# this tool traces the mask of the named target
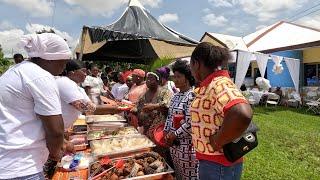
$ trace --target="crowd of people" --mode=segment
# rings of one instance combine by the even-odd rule
[[[97,114],[105,112],[107,108],[103,106],[100,97],[102,95],[114,101],[126,100],[136,105],[131,111],[121,114],[128,119],[128,123],[138,129],[142,133],[158,144],[154,150],[163,156],[169,164],[173,165],[176,179],[240,179],[242,170],[243,158],[232,163],[227,160],[222,151],[224,145],[241,136],[249,124],[252,118],[252,109],[230,78],[228,72],[220,67],[229,60],[229,50],[206,43],[201,43],[197,46],[192,54],[190,64],[185,61],[178,60],[173,64],[172,68],[164,67],[158,69],[154,72],[146,72],[141,69],[126,70],[122,72],[114,72],[111,67],[106,67],[103,73],[97,65],[89,64],[82,66],[76,61],[71,61],[71,53],[65,41],[55,34],[44,33],[35,35],[28,35],[23,37],[21,43],[28,53],[29,60],[19,62],[0,77],[0,179],[45,179],[44,174],[48,174],[52,165],[56,165],[66,150],[72,151],[72,145],[64,139],[64,130],[70,127],[80,114]],[[159,127],[163,127],[164,141],[165,145],[160,145],[154,134]],[[113,113],[122,113],[117,110]],[[173,76],[170,76],[171,68]]]

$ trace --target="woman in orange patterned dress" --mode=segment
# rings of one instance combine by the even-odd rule
[[[209,180],[223,179],[226,180],[237,180],[241,178],[242,168],[242,158],[233,163],[229,162],[223,154],[222,147],[226,144],[238,138],[247,128],[251,121],[252,115],[252,111],[250,106],[240,91],[230,79],[228,71],[221,70],[223,65],[226,64],[230,56],[227,49],[212,45],[211,43],[203,42],[198,45],[192,54],[190,66],[193,75],[200,85],[195,91],[196,96],[190,108],[192,132],[192,139],[196,152],[196,156],[199,161],[199,178]]]

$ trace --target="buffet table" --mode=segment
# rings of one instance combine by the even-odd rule
[[[71,135],[69,139],[78,149],[77,153],[70,155],[65,155],[59,164],[52,178],[54,180],[67,180],[71,179],[78,180],[84,180],[93,178],[96,179],[117,179],[127,179],[131,177],[130,179],[146,179],[150,180],[161,179],[174,179],[172,175],[173,170],[160,155],[152,151],[152,147],[155,147],[155,144],[145,136],[140,134],[136,129],[127,125],[122,117],[118,115],[91,115],[76,121],[71,131]],[[116,166],[119,160],[124,161],[122,166],[104,174],[103,168],[107,168],[104,160],[107,157],[109,167]],[[71,168],[76,159],[78,163],[78,168],[66,169]],[[80,164],[91,161],[84,169]],[[93,169],[97,166],[103,169]],[[135,173],[136,166],[140,168]],[[78,159],[75,157],[80,157],[86,160]],[[142,159],[138,159],[144,156],[144,163]],[[90,173],[93,173],[92,178]]]

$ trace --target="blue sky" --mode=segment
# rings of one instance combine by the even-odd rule
[[[310,0],[140,0],[143,5],[158,19],[160,19],[165,24],[179,32],[188,36],[196,40],[200,39],[204,32],[213,32],[239,36],[244,36],[255,31],[260,28],[274,23],[292,16],[303,10],[317,5],[320,1]],[[13,53],[22,51],[15,46],[19,38],[24,34],[33,33],[40,29],[52,27],[68,40],[71,47],[74,47],[79,37],[83,25],[106,25],[111,23],[118,19],[127,6],[128,0],[0,0],[0,42],[7,56]],[[320,28],[320,10],[294,21],[297,23]],[[314,10],[320,9],[320,6],[295,17],[298,18]]]

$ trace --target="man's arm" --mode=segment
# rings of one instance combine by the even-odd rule
[[[63,140],[64,134],[64,127],[63,120],[61,115],[57,115],[47,116],[38,115],[38,116],[41,120],[45,131],[47,147],[49,151],[49,158],[56,161],[60,161],[61,158],[63,154],[63,146],[64,138]]]

